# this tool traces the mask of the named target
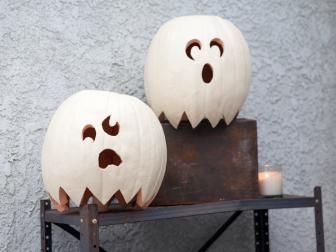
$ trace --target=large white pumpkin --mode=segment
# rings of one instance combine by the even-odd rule
[[[214,128],[222,118],[228,124],[233,120],[240,110],[247,96],[249,90],[251,70],[249,49],[243,35],[235,25],[228,21],[216,16],[187,16],[173,19],[162,26],[153,39],[150,45],[147,56],[144,75],[146,96],[150,105],[159,117],[163,113],[173,126],[177,127],[184,113],[193,127],[197,126],[202,119],[207,118]]]
[[[143,208],[149,205],[157,193],[162,181],[165,172],[167,156],[166,143],[162,127],[156,116],[148,106],[135,97],[104,91],[82,91],[73,95],[63,102],[52,118],[45,137],[42,153],[42,171],[45,187],[56,206],[61,211],[67,209],[69,198],[73,200],[75,204],[79,206],[86,203],[89,196],[93,196],[101,205],[106,205],[115,195],[121,203],[129,203],[134,197],[138,206]]]

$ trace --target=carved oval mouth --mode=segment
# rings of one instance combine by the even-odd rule
[[[103,169],[104,169],[109,165],[113,165],[118,166],[120,165],[122,161],[120,157],[114,150],[110,149],[104,149],[99,155],[99,167]]]
[[[207,64],[204,65],[202,72],[202,77],[204,82],[208,84],[212,80],[213,76],[213,71],[211,65],[207,63]]]

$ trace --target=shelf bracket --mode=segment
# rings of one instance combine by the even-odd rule
[[[199,250],[199,252],[203,252],[207,251],[207,250],[225,231],[240,215],[243,212],[241,211],[235,211],[226,222],[219,228],[205,244]]]
[[[69,225],[65,224],[58,223],[54,223],[54,225],[55,225],[62,229],[73,236],[74,237],[79,240],[80,240],[80,232],[78,231],[74,228]],[[105,250],[101,247],[99,247],[99,252],[106,252],[106,250]]]

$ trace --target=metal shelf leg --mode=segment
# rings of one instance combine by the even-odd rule
[[[51,208],[51,204],[50,200],[41,200],[40,203],[40,212],[41,240],[41,252],[51,252],[52,250],[52,234],[51,223],[45,221],[45,210],[47,210]]]
[[[316,187],[314,188],[315,208],[314,206],[315,214],[315,220],[316,240],[316,244],[317,252],[323,252],[325,251],[324,238],[323,218],[322,201],[322,196],[321,187]]]
[[[89,204],[82,207],[80,211],[80,251],[83,252],[99,252],[99,223],[97,205],[93,204]]]
[[[254,216],[255,240],[255,244],[256,252],[268,252],[270,251],[269,240],[269,228],[268,223],[269,225],[268,218],[268,210],[255,210],[254,212]]]

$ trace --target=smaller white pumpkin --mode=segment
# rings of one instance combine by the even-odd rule
[[[186,116],[193,127],[197,126],[202,119],[207,118],[214,128],[222,118],[228,124],[233,120],[240,110],[247,96],[249,90],[251,70],[249,49],[243,35],[235,25],[228,21],[216,16],[187,16],[176,18],[164,24],[159,30],[151,42],[147,56],[144,76],[146,97],[157,116],[164,115],[174,127],[177,127],[182,117]]]
[[[42,171],[45,187],[57,208],[62,211],[68,208],[70,197],[78,207],[86,203],[91,195],[101,204],[106,206],[114,196],[122,203],[128,203],[134,198],[138,206],[143,208],[149,205],[159,190],[166,168],[167,152],[165,139],[162,127],[155,115],[149,107],[137,98],[131,96],[102,91],[83,91],[73,95],[63,102],[52,118],[45,137],[42,153]]]

